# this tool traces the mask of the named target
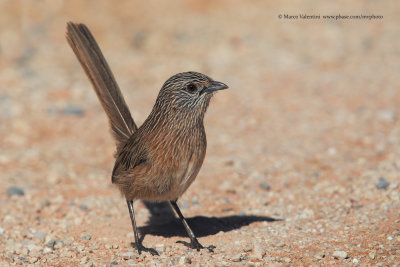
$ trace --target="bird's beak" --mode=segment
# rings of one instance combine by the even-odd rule
[[[210,92],[216,91],[219,90],[227,89],[228,87],[227,85],[221,82],[216,81],[212,81],[210,85],[207,87],[207,91]]]

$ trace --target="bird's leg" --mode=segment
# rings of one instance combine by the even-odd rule
[[[192,242],[188,243],[183,241],[178,241],[178,243],[181,243],[193,249],[195,249],[198,251],[203,248],[204,248],[199,242],[191,229],[183,215],[180,210],[176,202],[177,201],[170,201],[170,204],[179,217],[184,226],[191,241]],[[212,245],[208,247],[205,247],[211,252],[213,252],[213,249],[216,247]]]
[[[135,219],[133,204],[133,201],[131,200],[127,200],[127,204],[129,211],[132,225],[134,233],[135,239],[135,245],[137,249],[139,256],[141,253],[141,251],[145,251],[149,252],[153,255],[158,255],[157,251],[155,249],[149,248],[144,247],[141,242],[138,235],[138,232]],[[131,243],[132,245],[134,244],[132,243]]]

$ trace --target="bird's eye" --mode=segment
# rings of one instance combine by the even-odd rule
[[[191,93],[195,92],[197,88],[195,84],[191,83],[189,84],[188,84],[186,88],[187,88],[187,91]]]

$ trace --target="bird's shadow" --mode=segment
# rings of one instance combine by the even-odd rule
[[[247,215],[231,215],[233,216],[213,217],[197,216],[190,218],[186,218],[187,221],[194,233],[198,237],[203,237],[216,234],[221,231],[226,232],[234,230],[250,224],[254,222],[260,222],[264,221],[268,222],[281,221],[282,219],[273,218],[265,216]],[[141,234],[141,238],[143,241],[144,236],[148,234],[159,236],[168,237],[176,236],[183,237],[187,237],[187,234],[181,222],[175,215],[168,202],[153,203],[151,202],[143,202],[150,212],[150,216],[146,226],[139,227],[139,231]]]

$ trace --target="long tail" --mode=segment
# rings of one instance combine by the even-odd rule
[[[87,27],[83,24],[77,24],[70,22],[67,25],[66,37],[71,47],[78,59],[84,71],[91,82],[101,104],[108,117],[112,132],[117,144],[117,148],[120,148],[137,129],[137,127],[132,117],[121,92],[109,67],[96,41]]]

